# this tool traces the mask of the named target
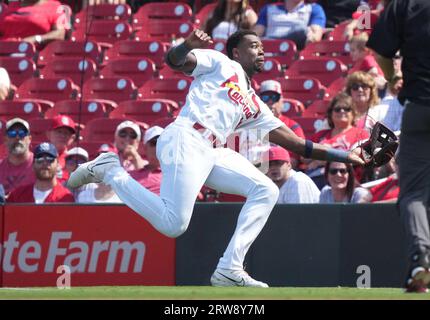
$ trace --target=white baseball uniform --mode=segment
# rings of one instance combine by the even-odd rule
[[[221,144],[225,143],[227,137],[238,128],[258,128],[268,132],[284,125],[258,97],[250,86],[244,71],[240,64],[216,50],[196,49],[191,51],[197,57],[197,65],[191,75],[195,78],[192,83],[184,106],[175,122],[169,125],[159,137],[157,145],[157,154],[163,174],[160,196],[153,194],[131,178],[124,169],[118,168],[106,174],[104,182],[111,185],[121,200],[147,220],[159,231],[167,236],[176,237],[182,234],[188,227],[196,198],[203,184],[220,191],[245,196],[247,200],[240,213],[234,234],[223,256],[218,263],[218,268],[242,270],[245,256],[250,246],[264,226],[270,213],[278,198],[279,191],[276,185],[241,155],[229,148],[214,148],[209,136],[213,133]],[[199,131],[195,128],[196,122],[204,128]]]

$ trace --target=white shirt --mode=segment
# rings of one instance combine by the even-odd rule
[[[392,95],[387,95],[381,102],[381,104],[386,105],[388,106],[387,111],[382,121],[382,123],[386,125],[389,128],[394,131],[398,131],[401,130],[402,115],[403,115],[404,108],[396,97],[390,96]]]
[[[92,183],[85,186],[81,189],[80,190],[76,198],[76,202],[79,203],[123,203],[119,197],[118,197],[115,192],[111,197],[103,199],[96,199],[95,196],[95,191],[97,187],[97,184],[93,183]]]
[[[186,117],[208,129],[224,144],[227,137],[237,129],[250,128],[257,128],[267,132],[284,125],[282,121],[275,117],[266,104],[262,102],[253,89],[249,86],[245,73],[241,65],[220,52],[208,49],[195,49],[191,51],[197,57],[197,64],[191,75],[195,78],[190,87],[185,104],[177,118]]]
[[[52,188],[45,191],[42,191],[38,189],[34,186],[33,189],[33,195],[36,204],[40,204],[44,203],[44,202],[48,196],[52,191]]]
[[[227,40],[230,35],[237,31],[237,25],[235,22],[227,21],[222,21],[213,29],[212,34],[212,38],[215,39]]]
[[[279,204],[296,203],[319,203],[320,191],[313,181],[305,174],[291,169],[291,175],[283,185],[282,185],[277,203]]]

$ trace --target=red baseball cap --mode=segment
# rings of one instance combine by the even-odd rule
[[[57,115],[52,119],[53,121],[52,130],[62,127],[66,127],[71,129],[74,132],[76,132],[76,125],[74,121],[69,116],[63,115]]]
[[[290,156],[287,150],[279,146],[274,146],[269,148],[269,161],[281,160],[282,161],[290,162]]]

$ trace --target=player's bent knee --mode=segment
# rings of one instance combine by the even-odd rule
[[[279,191],[280,193],[278,186],[272,182],[266,186],[268,195],[268,197],[271,203],[275,203],[278,201],[279,195]]]
[[[171,238],[176,238],[183,234],[187,229],[188,228],[188,224],[180,224],[182,225],[175,226],[165,232],[163,232],[165,235]]]

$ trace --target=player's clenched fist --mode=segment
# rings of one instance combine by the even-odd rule
[[[203,31],[199,29],[195,29],[185,40],[185,45],[190,49],[202,48],[207,46],[209,44],[213,43],[212,39],[211,38],[208,34]]]

